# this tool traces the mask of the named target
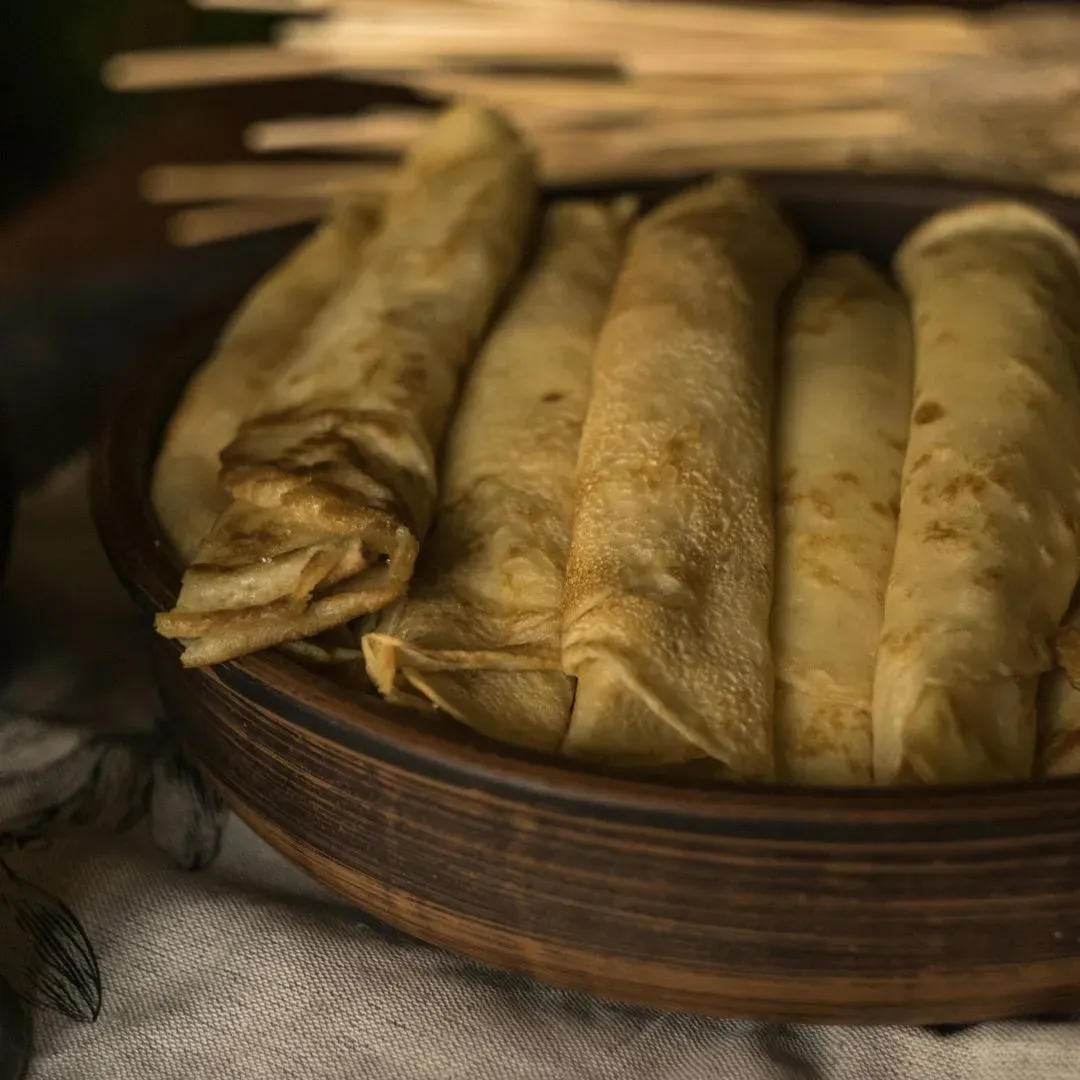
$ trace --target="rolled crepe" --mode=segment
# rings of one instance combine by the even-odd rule
[[[185,666],[215,663],[276,644],[308,637],[384,606],[405,592],[420,541],[430,522],[436,496],[435,453],[455,397],[458,378],[523,253],[535,204],[534,161],[516,134],[494,112],[461,105],[440,116],[414,148],[386,202],[381,226],[370,242],[361,273],[321,313],[262,401],[262,415],[247,422],[222,456],[221,483],[232,498],[187,570],[175,611],[157,617],[161,634],[186,639]]]
[[[369,674],[388,699],[402,701],[416,695],[485,734],[522,746],[557,751],[569,721],[573,682],[560,671],[560,610],[575,492],[575,471],[580,433],[591,389],[593,352],[619,264],[632,201],[611,207],[570,201],[548,210],[536,262],[479,356],[467,383],[447,444],[439,510],[407,598],[383,614],[377,633],[364,635],[363,646]]]
[[[245,300],[223,332],[214,353],[190,381],[167,428],[154,471],[151,493],[153,504],[166,532],[185,564],[191,561],[219,515],[228,507],[229,497],[218,481],[221,454],[299,344],[305,332],[336,289],[357,272],[363,250],[377,223],[377,214],[369,200],[343,202],[321,228],[264,278]]]
[[[832,785],[870,784],[873,780],[871,703],[876,649],[881,630],[885,590],[895,546],[900,483],[912,396],[912,347],[906,304],[885,279],[856,255],[826,257],[813,268],[795,296],[785,327],[776,425],[777,557],[772,637],[777,674],[775,710],[778,778],[797,783]]]
[[[801,263],[800,244],[769,203],[741,179],[729,177],[698,187],[663,204],[634,228],[597,349],[594,394],[585,422],[579,464],[579,491],[567,577],[562,650],[563,670],[579,679],[564,751],[575,756],[625,765],[659,766],[712,755],[740,777],[766,778],[773,774],[772,716],[773,682],[769,629],[773,576],[773,486],[770,430],[777,300]]]
[[[1079,341],[1075,316],[1080,307],[1080,247],[1073,235],[1039,212],[1019,204],[989,202],[940,215],[916,231],[897,253],[896,270],[911,301],[915,327],[915,396],[903,480],[897,547],[887,595],[874,687],[875,776],[879,782],[976,782],[1025,777],[1032,772],[1036,730],[1035,711],[1038,676],[1052,665],[1050,645],[1080,574],[1077,533],[1080,510],[1080,394],[1075,363]]]
[[[1036,773],[1043,776],[1063,776],[1080,774],[1080,690],[1073,686],[1064,670],[1056,668],[1042,677],[1039,690],[1039,746]]]

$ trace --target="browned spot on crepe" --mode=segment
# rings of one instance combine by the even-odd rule
[[[928,465],[932,463],[935,457],[935,453],[931,450],[923,453],[913,462],[908,471],[909,478]]]
[[[922,630],[911,630],[901,633],[890,631],[884,633],[880,640],[879,647],[897,652],[904,652],[916,641],[922,637]]]
[[[821,551],[844,551],[856,557],[866,546],[861,538],[843,534],[825,533],[812,533],[808,532],[798,538],[798,547],[801,552],[811,553]]]
[[[1005,575],[1001,569],[996,567],[989,567],[979,571],[974,575],[973,580],[977,586],[991,590],[998,588],[1005,579]]]
[[[940,497],[946,501],[952,501],[965,494],[976,498],[985,492],[988,485],[985,478],[974,472],[968,472],[953,478],[940,490]]]
[[[953,527],[940,522],[934,522],[927,526],[924,535],[925,540],[932,543],[936,542],[947,543],[970,543],[969,538],[961,531]]]
[[[780,502],[785,505],[792,505],[803,502],[809,502],[823,518],[832,519],[835,515],[835,510],[827,496],[815,488],[807,493],[792,494],[788,488],[782,488],[779,494]]]
[[[823,584],[831,586],[838,586],[842,584],[840,577],[831,569],[816,560],[807,560],[804,565],[804,569],[807,574],[815,580]]]
[[[913,421],[915,424],[922,425],[930,423],[942,418],[945,414],[943,407],[937,402],[930,401],[919,404],[913,414]]]

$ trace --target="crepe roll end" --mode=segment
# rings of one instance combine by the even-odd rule
[[[1045,675],[1040,686],[1039,715],[1041,735],[1037,774],[1048,777],[1080,775],[1080,691],[1071,683],[1067,672],[1059,668]]]
[[[450,655],[414,647],[393,634],[380,632],[363,635],[362,645],[368,676],[385,699],[392,704],[438,710],[479,733],[505,743],[540,752],[556,752],[564,736],[572,695],[572,681],[559,671],[499,669],[470,666]]]
[[[874,773],[877,784],[943,785],[992,783],[1029,778],[1034,758],[1036,729],[1035,700],[1037,680],[1029,678],[1008,678],[987,683],[925,684],[912,705],[903,727],[905,733],[902,746],[879,739],[874,748]]]
[[[392,697],[398,669],[396,640],[392,635],[379,633],[365,633],[361,639],[361,647],[368,676],[382,695],[388,699]]]
[[[787,283],[798,271],[805,261],[805,252],[801,241],[769,197],[739,173],[724,173],[666,200],[644,217],[637,227],[647,231],[673,229],[684,231],[696,244],[705,243],[699,238],[722,232],[726,243],[746,269],[756,268],[768,277]]]
[[[583,662],[579,668],[571,722],[560,750],[568,757],[592,763],[634,768],[681,765],[705,757],[704,751],[660,718],[627,682],[616,667],[599,659]]]
[[[885,275],[862,256],[851,252],[835,252],[824,255],[815,261],[811,272],[806,275],[800,285],[800,297],[804,307],[817,296],[830,296],[838,291],[842,293],[841,299],[860,300],[880,300],[891,302],[894,297],[894,290]]]
[[[971,204],[935,215],[912,232],[901,245],[894,257],[894,267],[898,278],[906,284],[920,261],[952,243],[971,238],[991,238],[1029,240],[1039,237],[1045,243],[1056,248],[1061,258],[1070,265],[1074,273],[1080,278],[1080,242],[1073,232],[1061,225],[1051,216],[1029,205],[1012,201],[991,201]]]

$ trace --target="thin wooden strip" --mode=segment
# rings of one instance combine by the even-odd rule
[[[102,79],[109,88],[120,91],[145,91],[230,83],[265,81],[336,73],[340,68],[338,61],[325,55],[311,55],[264,46],[242,46],[121,53],[111,58],[103,68]]]
[[[178,246],[195,246],[316,220],[327,212],[330,204],[327,200],[311,199],[292,199],[243,202],[196,208],[177,213],[169,219],[167,229],[170,240]]]
[[[493,19],[484,26],[450,18],[442,22],[418,20],[411,26],[403,17],[387,22],[349,19],[337,16],[319,20],[287,20],[275,31],[281,48],[336,57],[340,66],[378,70],[399,70],[403,65],[420,70],[453,58],[480,63],[550,59],[596,64],[611,64],[619,62],[619,49],[606,37],[587,39],[558,24],[541,22],[503,23]]]
[[[882,147],[876,141],[869,148],[848,138],[793,140],[786,142],[747,142],[676,147],[644,147],[607,152],[588,158],[589,139],[583,136],[572,145],[568,141],[546,148],[542,161],[542,175],[545,183],[554,186],[572,186],[583,183],[639,181],[643,177],[659,178],[684,176],[729,168],[762,170],[807,169],[840,170],[854,165],[887,168],[904,164],[904,156],[898,147]]]
[[[617,146],[632,149],[664,150],[673,147],[703,145],[722,146],[728,144],[737,145],[752,142],[759,144],[815,139],[865,139],[869,138],[892,139],[907,133],[907,124],[903,115],[898,109],[797,111],[778,115],[752,115],[719,119],[708,117],[692,117],[679,121],[669,117],[654,124],[644,124],[619,133],[612,139]]]
[[[140,183],[141,193],[152,203],[170,203],[290,197],[327,198],[340,194],[367,191],[378,194],[384,191],[394,171],[393,167],[375,163],[256,163],[189,164],[162,164],[144,173]]]
[[[706,41],[683,41],[679,50],[660,48],[622,54],[622,64],[632,76],[695,77],[771,76],[778,79],[806,75],[833,76],[884,75],[907,71],[918,65],[919,60],[906,53],[888,48],[887,42],[857,50],[840,50],[828,46],[812,49],[793,42],[787,47],[761,47],[760,51],[732,48],[728,42]],[[925,56],[921,62],[926,63],[930,58]]]
[[[479,72],[439,71],[409,73],[409,84],[425,92],[442,96],[464,96],[499,106],[509,102],[575,109],[587,106],[591,108],[636,106],[656,103],[664,98],[664,93],[634,82],[570,77],[522,75]],[[684,91],[677,89],[665,100],[671,104],[704,102],[715,98],[715,91],[699,85]]]
[[[417,109],[407,110],[393,109],[347,117],[306,117],[271,120],[254,124],[245,132],[244,141],[250,149],[261,152],[275,152],[313,148],[349,149],[360,146],[372,151],[397,152],[416,138],[431,120],[431,113]]]

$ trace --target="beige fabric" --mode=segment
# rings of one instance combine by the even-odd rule
[[[723,1021],[633,1007],[548,988],[528,979],[507,975],[365,924],[362,915],[291,867],[234,820],[229,823],[219,861],[196,873],[180,871],[148,843],[142,827],[114,838],[94,832],[21,856],[14,865],[29,881],[57,896],[75,913],[94,945],[104,982],[103,1012],[95,1023],[78,1023],[45,1011],[34,1015],[34,1049],[27,1080],[553,1080],[1075,1080],[1080,1059],[1080,1023],[999,1022],[945,1034],[918,1028],[852,1028]],[[65,471],[23,506],[5,598],[9,615],[21,629],[0,705],[18,711],[37,709],[51,717],[78,713],[94,734],[121,719],[125,727],[150,723],[157,707],[145,691],[144,618],[123,595],[94,539],[84,496],[85,473],[81,465]],[[79,573],[56,575],[58,549]]]
[[[575,202],[558,204],[546,213],[537,259],[481,353],[466,384],[445,452],[440,508],[407,598],[385,614],[376,633],[365,634],[363,646],[370,677],[386,696],[399,701],[410,691],[485,734],[540,750],[557,750],[569,720],[573,684],[559,668],[559,621],[573,507],[578,443],[591,388],[593,352],[621,257],[624,231],[633,209],[632,202],[614,206]]]
[[[188,666],[214,663],[274,644],[304,638],[380,608],[405,591],[420,541],[430,522],[436,495],[435,454],[456,395],[458,378],[523,253],[536,198],[533,157],[515,133],[491,111],[461,105],[442,115],[415,145],[387,199],[382,224],[365,253],[362,272],[322,312],[262,400],[261,415],[247,422],[222,456],[221,483],[233,498],[187,571],[175,611],[159,616],[156,627],[164,636],[187,639],[184,661]]]
[[[897,549],[887,596],[874,690],[875,771],[878,781],[980,781],[1028,776],[1034,763],[1036,680],[1051,664],[1050,644],[1080,575],[1080,395],[1076,367],[1080,302],[1080,250],[1074,237],[1038,212],[1017,204],[991,202],[944,214],[921,227],[897,253],[896,268],[912,303],[916,346],[915,400],[904,472]]]
[[[579,469],[580,489],[567,578],[563,646],[563,669],[579,680],[565,751],[582,757],[647,765],[675,763],[709,754],[747,778],[772,774],[772,665],[768,638],[773,562],[771,423],[776,310],[779,294],[800,266],[800,243],[766,200],[739,178],[728,176],[666,201],[634,228],[597,353],[594,396],[585,422]]]
[[[242,421],[252,415],[260,399],[332,293],[355,271],[378,218],[369,201],[343,204],[314,235],[262,280],[227,325],[212,356],[192,378],[167,428],[153,474],[152,501],[164,528],[185,563],[191,561],[219,515],[228,507],[229,497],[218,481],[221,453],[236,435]]]
[[[885,589],[894,551],[902,469],[912,395],[912,347],[906,304],[885,279],[856,255],[837,255],[820,260],[800,286],[786,320],[776,422],[777,558],[772,638],[777,674],[775,717],[778,779],[799,783],[836,785],[872,783],[871,703],[876,647],[881,630]]]

